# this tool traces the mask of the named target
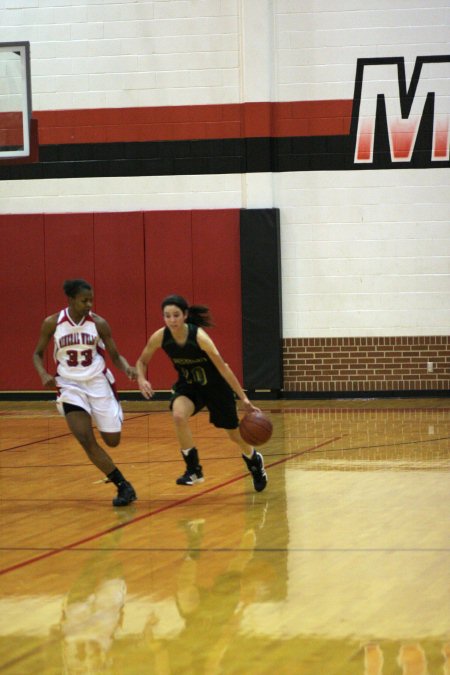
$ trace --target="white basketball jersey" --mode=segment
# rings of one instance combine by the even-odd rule
[[[57,374],[65,378],[76,380],[88,380],[107,370],[104,357],[105,346],[98,333],[96,325],[91,315],[86,316],[77,324],[70,318],[68,307],[59,313],[56,329],[54,335],[54,358],[57,365]]]

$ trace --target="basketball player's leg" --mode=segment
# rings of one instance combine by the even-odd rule
[[[108,447],[116,447],[120,444],[121,438],[121,432],[106,432],[100,431],[101,436],[105,443]]]
[[[93,428],[91,415],[80,406],[72,404],[62,403],[63,409],[68,426],[74,436],[83,448],[91,462],[107,477],[108,481],[113,483],[118,489],[117,496],[112,500],[113,506],[125,506],[129,504],[137,498],[134,488],[125,478],[121,472],[115,465],[112,459],[109,455],[98,443],[95,437]],[[120,431],[116,432],[103,432],[104,433],[118,434],[120,440]]]
[[[208,406],[210,413],[211,422],[216,426],[225,430],[231,441],[238,445],[241,450],[243,459],[252,477],[255,490],[259,492],[265,489],[267,482],[267,475],[264,466],[264,462],[262,454],[244,441],[240,435],[239,428],[239,422],[237,414],[235,401],[233,396],[224,395],[222,400],[221,407],[217,406],[215,401],[209,401]]]
[[[208,398],[207,405],[210,415],[210,422],[218,428],[224,429],[231,441],[237,445],[243,454],[250,458],[254,449],[243,440],[239,432],[239,422],[234,395],[228,387],[224,385],[221,389],[211,393]]]
[[[173,401],[171,407],[173,421],[177,438],[181,449],[190,449],[193,445],[193,439],[189,424],[189,420],[195,411],[195,407],[193,401],[185,396],[179,395]]]
[[[123,419],[123,410],[114,390],[106,376],[102,374],[89,384],[88,401],[89,409],[96,426],[103,440],[108,447],[116,447],[120,444]]]
[[[181,394],[176,394],[171,402],[171,411],[177,438],[186,467],[186,472],[175,481],[179,485],[191,485],[204,481],[202,470],[199,460],[198,449],[194,446],[194,442],[189,424],[189,419],[197,411],[196,404],[188,396]]]
[[[252,476],[255,490],[258,492],[264,490],[267,484],[267,475],[264,466],[264,460],[262,454],[254,448],[246,443],[241,437],[238,429],[225,429],[230,439],[239,446],[242,452],[242,457],[248,469]]]
[[[239,432],[239,419],[237,414],[236,403],[234,395],[230,388],[224,382],[223,386],[217,386],[213,391],[209,391],[206,403],[210,414],[210,421],[215,427],[224,429],[230,440],[240,448],[244,462],[252,476],[255,490],[261,491],[266,487],[267,481],[267,477],[264,467],[263,456],[243,440]]]
[[[123,413],[121,405],[109,383],[106,378],[99,377],[95,383],[95,387],[91,384],[91,390],[88,400],[96,426],[104,442],[110,447],[115,447],[120,444],[121,436],[121,431],[123,420]],[[119,469],[113,465],[114,469],[106,474],[109,481],[115,484],[118,489],[117,497],[113,501],[113,506],[125,506],[137,498],[134,488],[129,481],[127,481]]]
[[[254,448],[245,442],[242,438],[237,427],[236,429],[226,429],[225,430],[229,437],[231,441],[238,445],[241,450],[243,454],[247,455],[249,458],[253,454]]]
[[[115,468],[113,461],[106,451],[97,443],[93,429],[91,416],[83,409],[75,409],[75,406],[70,406],[70,410],[65,403],[65,418],[71,432],[83,448],[91,462],[101,471],[106,475],[110,474]]]

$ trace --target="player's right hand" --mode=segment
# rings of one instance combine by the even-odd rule
[[[144,398],[149,399],[153,397],[154,393],[154,392],[150,383],[148,380],[138,378],[138,385],[141,392],[144,397]]]
[[[54,388],[57,386],[56,382],[55,377],[49,374],[50,373],[46,373],[41,376],[42,383],[45,388]]]
[[[242,406],[245,413],[258,412],[258,413],[262,412],[261,409],[253,405],[253,403],[247,399],[248,400],[242,401]]]

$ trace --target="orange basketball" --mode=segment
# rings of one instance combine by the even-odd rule
[[[257,446],[264,444],[271,438],[273,430],[272,422],[266,414],[262,412],[249,412],[242,419],[239,426],[241,438],[250,445]]]

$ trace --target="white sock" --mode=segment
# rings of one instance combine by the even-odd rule
[[[181,449],[181,451],[183,454],[183,455],[187,457],[189,453],[193,448],[192,446],[191,448],[185,449]]]

